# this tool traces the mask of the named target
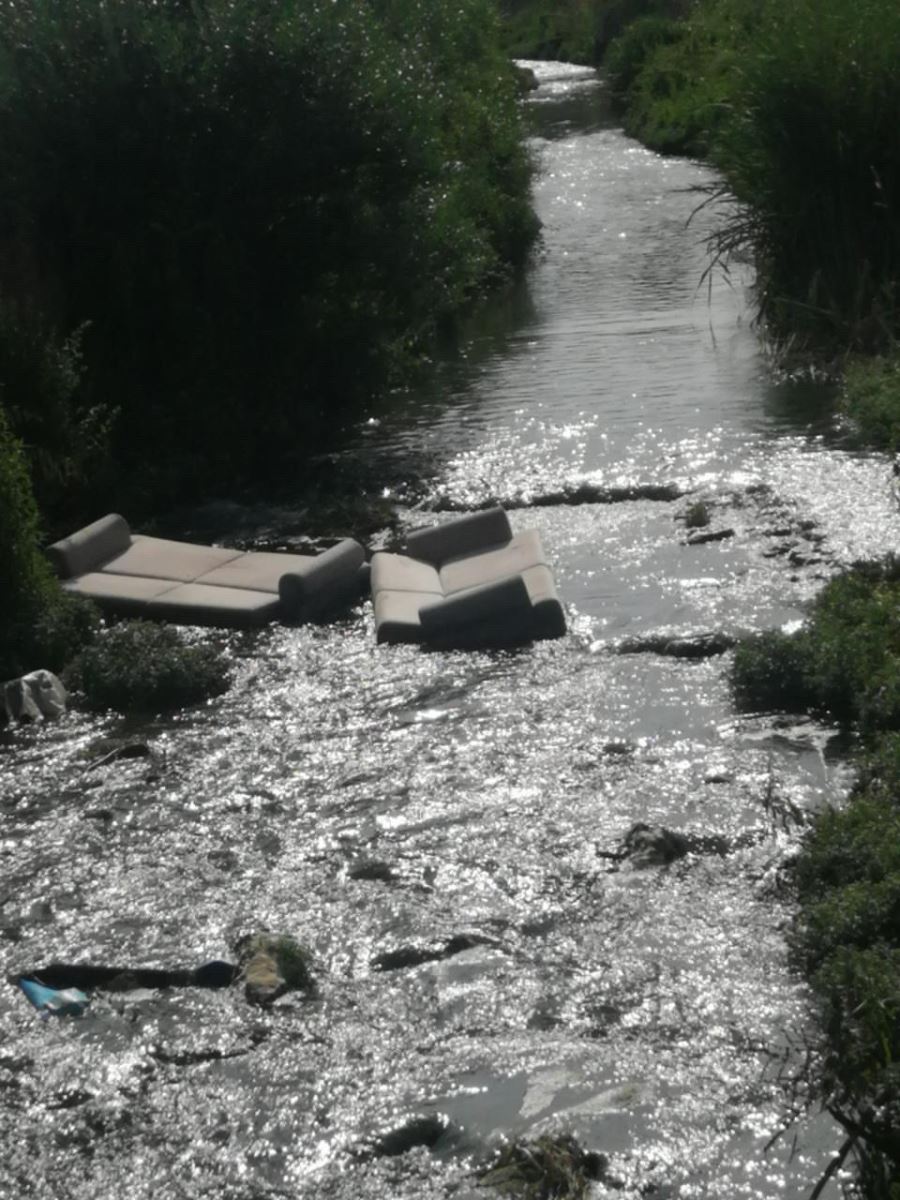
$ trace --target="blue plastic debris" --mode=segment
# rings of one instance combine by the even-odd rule
[[[88,996],[78,988],[54,989],[30,979],[21,979],[18,984],[26,996],[43,1018],[53,1015],[58,1016],[81,1016],[90,1002]]]

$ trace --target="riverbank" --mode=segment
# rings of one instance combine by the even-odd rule
[[[726,184],[717,195],[735,205],[710,244],[723,266],[736,254],[752,257],[757,269],[757,302],[767,336],[813,359],[826,359],[844,372],[844,408],[860,443],[896,452],[900,425],[900,390],[894,348],[900,323],[895,267],[900,249],[900,211],[895,183],[900,171],[891,117],[898,101],[893,60],[900,38],[896,9],[891,4],[775,7],[708,0],[679,22],[646,17],[628,28],[606,59],[630,132],[663,151],[707,156],[721,169]],[[744,707],[818,713],[846,723],[861,741],[861,775],[845,806],[826,809],[813,825],[798,865],[800,911],[795,950],[819,997],[828,1044],[820,1084],[821,1098],[847,1131],[837,1162],[856,1155],[863,1195],[874,1200],[893,1197],[900,1182],[896,1067],[900,1021],[900,941],[896,918],[898,871],[890,849],[900,798],[895,762],[900,653],[892,618],[898,602],[895,562],[890,559],[842,575],[820,593],[800,634],[768,634],[738,647],[734,675],[736,698]]]

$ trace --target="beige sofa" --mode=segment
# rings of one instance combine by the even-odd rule
[[[124,615],[153,618],[177,623],[222,626],[259,626],[275,618],[300,622],[321,617],[359,593],[364,573],[364,548],[348,538],[318,556],[248,552],[161,539],[132,533],[123,517],[112,513],[48,548],[47,554],[65,590],[91,599],[103,608]]]
[[[565,633],[566,623],[555,580],[536,529],[513,534],[506,512],[499,506],[409,534],[405,554],[378,552],[372,557],[371,580],[377,636],[379,643],[424,643],[447,648],[464,648],[498,646],[534,639],[559,637]]]

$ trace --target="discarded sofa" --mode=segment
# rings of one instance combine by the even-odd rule
[[[112,613],[179,623],[221,626],[255,626],[279,618],[290,621],[304,621],[324,616],[359,593],[364,574],[364,550],[358,542],[347,538],[318,556],[252,552],[193,544],[133,534],[123,517],[112,513],[47,548],[48,557],[65,590],[88,598]]]
[[[553,574],[536,529],[513,534],[506,511],[499,506],[408,534],[405,553],[376,552],[371,561],[371,583],[378,643],[422,643],[442,648],[472,648],[500,646],[564,635],[567,624]]]

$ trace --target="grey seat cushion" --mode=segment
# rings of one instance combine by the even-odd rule
[[[373,597],[377,643],[419,643],[424,638],[420,618],[420,608],[424,605],[438,603],[445,599],[440,590],[433,593],[383,589],[373,592]]]
[[[528,530],[513,536],[507,544],[470,556],[449,561],[442,566],[439,573],[443,591],[447,595],[466,589],[492,583],[546,562],[539,534],[536,530]]]
[[[174,582],[192,582],[212,570],[233,562],[244,555],[238,550],[204,546],[141,535],[133,535],[130,546],[122,553],[107,561],[100,569],[105,573],[167,579]]]
[[[134,576],[110,574],[101,571],[86,573],[75,579],[61,581],[65,591],[84,596],[126,611],[144,610],[148,602],[170,589],[173,585],[172,581]]]
[[[438,570],[430,564],[409,556],[384,552],[377,552],[372,556],[371,585],[373,593],[383,590],[443,594],[443,588]]]
[[[154,597],[147,604],[148,615],[179,623],[218,626],[253,626],[265,624],[277,614],[279,607],[279,598],[267,592],[248,589],[226,588],[195,583],[176,584]]]

